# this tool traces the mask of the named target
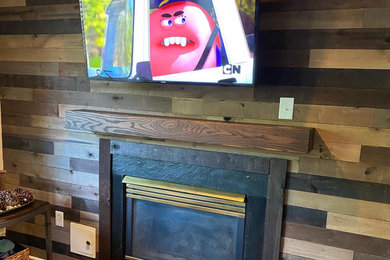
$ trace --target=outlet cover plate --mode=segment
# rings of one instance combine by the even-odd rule
[[[282,97],[280,98],[279,109],[279,117],[277,118],[281,119],[292,120],[293,118],[294,102],[294,98],[288,97]]]
[[[96,258],[96,230],[95,228],[76,223],[72,222],[70,224],[70,251],[75,253],[93,258]]]

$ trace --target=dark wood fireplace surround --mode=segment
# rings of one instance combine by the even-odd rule
[[[259,217],[255,214],[251,214],[259,208],[258,192],[253,185],[264,185],[260,181],[256,184],[256,178],[261,175],[266,176],[266,205],[263,228],[258,229],[254,226],[246,227],[243,259],[258,259],[275,260],[279,259],[280,243],[285,180],[287,168],[287,160],[256,157],[214,152],[210,158],[210,152],[157,145],[149,145],[118,141],[107,139],[101,139],[100,143],[99,210],[99,259],[120,259],[123,255],[124,250],[120,244],[124,241],[123,220],[115,218],[123,215],[113,203],[113,189],[118,189],[115,179],[123,176],[113,174],[113,158],[118,155],[155,159],[165,162],[181,163],[203,167],[222,168],[227,171],[232,170],[245,172],[237,178],[233,177],[233,182],[218,182],[223,178],[217,176],[216,181],[210,181],[209,188],[218,189],[227,186],[230,191],[243,193],[241,184],[248,186],[246,223],[257,223],[252,220]],[[71,129],[92,131],[96,133],[114,134],[123,136],[127,135],[161,139],[165,139],[248,148],[255,148],[272,151],[303,153],[308,152],[312,149],[313,129],[309,128],[220,122],[172,118],[157,117],[94,111],[80,110],[76,111],[68,111],[66,115],[66,126]],[[196,180],[186,183],[185,178],[177,176],[164,180],[197,186]],[[263,240],[263,247],[256,243]],[[252,230],[261,230],[261,235]],[[167,176],[159,176],[160,180]],[[118,203],[124,205],[123,201]]]

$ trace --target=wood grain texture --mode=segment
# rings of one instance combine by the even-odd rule
[[[83,49],[82,35],[78,34],[47,34],[31,35],[27,34],[25,35],[0,35],[0,46],[6,48],[42,48],[40,49],[49,48],[77,49]]]
[[[390,29],[382,28],[365,28],[363,29],[328,29],[306,30],[267,30],[261,31],[260,37],[264,40],[260,43],[264,49],[359,49],[384,50],[389,49],[390,45],[388,38],[390,35]]]
[[[384,221],[389,221],[390,217],[389,213],[390,209],[389,204],[378,203],[360,200],[351,199],[333,196],[317,194],[308,192],[304,192],[291,190],[287,190],[285,204],[308,208],[322,210],[324,211],[337,213],[354,216],[365,218],[374,219]]]
[[[26,48],[0,48],[0,61],[17,61],[40,62],[65,62],[82,63],[84,62],[83,53],[83,49],[55,49],[41,48],[43,49],[36,48],[32,49]]]
[[[386,221],[370,219],[359,217],[346,215],[337,213],[333,213],[329,212],[327,220],[327,228],[330,229],[337,230],[374,237],[390,240],[390,222]]]
[[[6,7],[24,6],[26,6],[26,0],[3,0],[2,2],[1,0],[0,6],[1,8]]]
[[[35,6],[15,7],[11,7],[0,10],[0,21],[19,21],[40,20],[63,19],[76,19],[80,17],[79,6],[78,4],[67,4],[63,5],[43,5]]]
[[[185,141],[215,144],[222,144],[230,146],[259,148],[280,151],[290,151],[304,153],[310,151],[312,129],[308,128],[294,128],[262,125],[240,124],[234,124],[219,122],[211,122],[205,121],[174,118],[152,117],[143,116],[128,114],[121,114],[87,111],[79,110],[81,111],[68,111],[66,124],[68,128],[78,130],[87,130],[97,132],[102,132],[121,135],[129,135]]]
[[[287,222],[285,222],[283,233],[283,236],[299,240],[336,247],[341,247],[348,250],[355,251],[355,255],[359,253],[371,255],[376,255],[387,258],[390,258],[390,240],[382,239],[340,231],[317,227]]]
[[[362,69],[383,69],[388,70],[390,67],[390,50],[345,50],[323,49],[313,49],[310,51],[310,55],[309,68],[339,68]]]
[[[81,19],[58,19],[48,21],[44,20],[22,21],[5,21],[0,24],[0,35],[15,35],[38,34],[77,34],[81,33]]]
[[[390,148],[384,147],[363,146],[362,145],[362,150],[360,158],[360,161],[376,165],[390,166],[389,157],[390,159]]]
[[[282,251],[285,253],[291,254],[304,257],[315,259],[334,260],[334,259],[345,260],[353,260],[353,251],[324,245],[288,238],[283,238],[283,247]]]
[[[390,185],[363,182],[327,177],[302,174],[289,173],[288,175],[287,188],[297,190],[316,193],[355,199],[390,204]]]
[[[309,0],[261,0],[261,8],[264,12],[279,11],[290,11],[317,10],[340,9],[348,9],[371,8],[390,7],[390,2],[387,0],[380,0],[376,1],[366,0],[358,0],[360,1],[350,0],[335,1],[321,0],[314,1]]]

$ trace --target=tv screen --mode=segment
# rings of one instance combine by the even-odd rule
[[[180,82],[213,84],[250,85],[254,84],[256,48],[255,40],[256,24],[256,0],[84,0],[80,1],[84,45],[88,78],[109,80],[151,82]]]

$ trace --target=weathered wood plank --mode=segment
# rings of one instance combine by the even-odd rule
[[[311,51],[307,49],[268,49],[262,52],[259,63],[261,66],[272,67],[305,67],[303,68],[309,67],[311,58]]]
[[[260,37],[264,40],[260,43],[263,48],[268,49],[361,49],[369,49],[374,50],[383,49],[385,50],[390,48],[390,42],[387,40],[390,35],[390,28],[365,28],[363,29],[339,29],[333,30],[329,29],[313,30],[271,30],[261,31]]]
[[[387,0],[378,0],[374,1],[368,0],[358,0],[360,1],[352,0],[333,1],[325,0],[319,0],[315,1],[307,0],[261,0],[261,12],[284,11],[293,11],[316,10],[341,9],[352,9],[369,8],[373,8],[390,7],[390,2]]]
[[[354,257],[353,259],[356,260],[386,260],[389,258],[385,257],[374,255],[364,254],[366,253],[355,252]]]
[[[339,68],[362,69],[383,69],[388,70],[390,67],[390,50],[350,50],[320,49],[311,49],[310,52],[309,68]]]
[[[238,124],[219,122],[213,122],[175,118],[171,118],[144,116],[129,114],[123,114],[81,110],[77,111],[67,111],[66,122],[68,129],[85,130],[123,135],[129,135],[154,138],[165,139],[215,144],[224,144],[228,146],[258,148],[280,151],[308,152],[311,148],[312,129],[308,128],[301,128],[247,124]]]
[[[4,135],[3,138],[3,146],[6,148],[10,149],[14,149],[28,151],[38,153],[49,154],[53,154],[54,152],[54,146],[53,142],[49,141],[33,139],[23,138],[21,137]]]
[[[387,204],[358,200],[345,198],[327,195],[318,194],[314,193],[297,191],[291,190],[287,190],[285,204],[290,205],[321,210],[331,212],[360,217],[386,221],[390,221],[390,208],[389,204]]]
[[[313,175],[317,175],[329,177],[360,181],[369,182],[381,183],[390,185],[389,179],[384,178],[390,171],[390,167],[386,167],[373,165],[366,163],[356,163],[346,162],[331,160],[326,160],[314,158],[301,157],[299,164],[299,172]]]
[[[30,35],[0,35],[0,46],[6,48],[51,48],[74,49],[78,49],[83,48],[82,38],[82,34],[48,34]]]
[[[75,19],[80,18],[79,4],[65,4],[61,5],[44,5],[34,6],[16,7],[12,7],[4,8],[0,9],[0,21],[18,21],[41,20],[64,19]]]
[[[3,125],[3,133],[10,135],[27,136],[30,138],[44,139],[55,140],[59,140],[63,141],[66,140],[70,140],[74,142],[93,144],[98,144],[98,136],[87,133],[83,133],[78,131],[65,131],[50,129],[44,129],[29,127],[18,126],[12,125]],[[72,156],[67,156],[70,157]]]
[[[329,212],[328,215],[326,228],[336,230],[358,234],[385,239],[390,239],[390,222],[386,221],[377,220],[364,218],[353,216],[345,215],[337,213]]]
[[[304,68],[263,67],[262,67],[259,70],[259,74],[258,78],[261,84],[267,85],[306,86],[311,88],[316,87],[342,87],[346,91],[351,91],[345,88],[372,89],[390,89],[390,75],[387,70],[357,69],[338,69]],[[305,91],[307,96],[314,96],[309,93]],[[298,89],[295,87],[289,87],[291,88]],[[340,101],[340,105],[344,105]]]
[[[69,191],[65,194],[69,195],[73,194],[73,192],[79,189],[79,184],[83,184],[84,186],[92,188],[92,192],[90,192],[89,196],[94,195],[93,193],[96,193],[96,189],[93,189],[93,187],[98,187],[98,176],[94,174],[83,173],[75,171],[44,166],[38,165],[33,165],[25,164],[20,162],[12,161],[5,161],[6,169],[10,172],[26,175],[33,177],[29,180],[31,184],[39,185],[36,189],[47,189],[51,188],[50,192],[51,191],[58,191],[58,192],[72,189],[73,191]],[[45,187],[42,183],[45,183],[45,179],[72,184],[77,184],[73,186],[64,184],[64,188],[57,189],[51,186]],[[51,182],[46,182],[47,185],[52,184]],[[34,178],[39,178],[36,182]],[[26,178],[22,180],[28,180]],[[58,183],[59,186],[62,183]],[[41,182],[42,184],[38,184]]]
[[[0,85],[5,87],[20,88],[24,88],[54,90],[58,90],[79,91],[83,92],[84,91],[88,92],[90,88],[89,81],[84,78],[72,77],[48,76],[28,75],[6,74],[0,74]]]
[[[263,259],[271,259],[275,260],[280,259],[280,248],[281,250],[280,240],[282,227],[283,209],[284,193],[286,178],[287,162],[283,160],[277,159],[270,159],[270,170],[268,179],[267,196],[267,202],[264,224],[263,256]]]
[[[390,9],[389,7],[387,8],[373,8],[365,9],[362,23],[363,27],[370,28],[389,28],[390,20]]]
[[[54,155],[64,156],[68,157],[84,159],[91,160],[98,160],[99,158],[99,149],[97,144],[93,145],[84,143],[78,143],[70,142],[72,143],[61,142],[57,142],[55,143],[54,144]]]
[[[115,108],[123,108],[136,110],[151,111],[170,112],[172,108],[172,102],[171,98],[161,97],[156,97],[132,95],[110,94],[89,93],[69,91],[68,92],[62,91],[44,91],[46,90],[34,89],[34,100],[38,102],[42,102],[62,104],[68,104]]]
[[[20,185],[30,188],[54,193],[60,193],[58,194],[73,196],[75,193],[81,199],[85,199],[96,200],[98,196],[98,191],[97,184],[95,184],[95,187],[82,182],[74,183],[68,183],[63,181],[62,182],[60,178],[52,180],[50,179],[46,179],[43,177],[38,177],[28,176],[30,172],[26,172],[26,176],[24,173],[20,173]],[[89,176],[84,176],[87,178]]]
[[[9,7],[22,6],[26,6],[26,0],[2,0],[0,4],[0,8]]]
[[[7,74],[15,74],[34,75],[55,76],[59,76],[60,74],[59,67],[59,63],[37,62],[24,62],[4,61],[0,61],[0,73]]]
[[[304,174],[288,173],[287,188],[290,189],[329,195],[368,201],[384,203],[390,204],[390,185],[363,182],[334,178]]]
[[[27,101],[7,100],[2,100],[2,112],[8,114],[33,114],[37,115],[54,116],[58,116],[58,105],[55,104],[41,103]]]
[[[0,48],[0,61],[31,62],[62,62],[81,63],[85,63],[84,57],[84,53],[83,49],[70,49],[48,48]]]
[[[296,223],[314,226],[322,227],[326,227],[327,212],[325,211],[306,208],[293,206],[289,205],[285,205],[284,208],[283,215],[283,220],[287,222]]]
[[[354,251],[323,245],[310,242],[304,241],[284,237],[283,240],[283,252],[286,253],[304,257],[312,258],[315,259],[332,260],[336,259],[341,260],[352,260]]]
[[[284,226],[284,236],[287,237],[330,246],[339,247],[350,250],[355,251],[355,255],[359,252],[371,255],[377,255],[388,258],[390,257],[390,240],[383,239],[366,236],[350,233],[322,228],[318,227],[299,224],[286,222]]]
[[[81,34],[81,19],[59,19],[57,20],[53,20],[45,21],[47,20],[25,21],[5,21],[0,24],[0,35],[15,35],[38,34]]]
[[[78,171],[82,172],[98,174],[99,170],[99,165],[98,161],[94,160],[90,160],[75,158],[70,158],[70,168],[74,171]]]
[[[33,92],[31,89],[23,88],[12,88],[1,86],[0,91],[0,95],[2,99],[9,100],[29,101],[33,101]]]
[[[81,198],[74,196],[72,196],[72,208],[77,209],[83,211],[94,213],[99,213],[99,201],[97,200],[93,200]]]
[[[346,9],[344,10],[330,10],[308,11],[301,11],[297,12],[293,11],[289,12],[264,12],[260,17],[260,28],[263,30],[283,30],[306,29],[338,29],[361,28],[363,27],[362,21],[364,13],[364,9]],[[369,26],[368,21],[365,26]]]
[[[379,89],[357,89],[330,87],[318,87],[314,88],[305,86],[300,87],[265,85],[258,85],[255,89],[255,98],[257,101],[270,102],[278,102],[281,97],[294,97],[296,104],[334,105],[338,106],[361,107],[368,107],[389,109],[390,105],[388,101],[390,98],[390,92]],[[389,82],[385,84],[388,86]]]
[[[390,148],[386,147],[385,147],[384,147],[362,146],[360,161],[376,165],[389,166],[390,166],[390,160],[389,162],[390,154]]]

